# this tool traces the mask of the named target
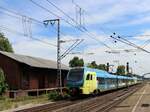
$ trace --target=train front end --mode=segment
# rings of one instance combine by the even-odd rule
[[[84,68],[74,68],[70,69],[70,70],[67,76],[67,86],[69,89],[70,95],[73,96],[77,96],[81,94],[82,92],[81,87],[83,87],[84,79],[83,81],[84,77],[83,79],[84,75]]]

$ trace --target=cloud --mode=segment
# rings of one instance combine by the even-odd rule
[[[109,63],[117,65],[113,60],[119,60],[120,64],[124,65],[128,62],[130,62],[130,66],[134,68],[134,73],[142,74],[149,71],[150,62],[149,58],[149,54],[142,52],[137,52],[135,56],[132,51],[131,53],[112,54],[107,54],[105,51],[109,49],[100,43],[103,42],[110,46],[113,49],[128,49],[133,48],[119,42],[115,43],[114,40],[109,38],[110,32],[107,34],[101,34],[99,26],[105,28],[105,24],[108,24],[113,31],[117,31],[123,33],[122,29],[128,33],[132,33],[132,29],[140,35],[142,31],[146,35],[150,33],[150,31],[145,29],[148,27],[149,17],[150,6],[149,8],[150,0],[144,0],[142,3],[141,0],[114,0],[105,1],[99,0],[95,0],[93,3],[93,0],[73,0],[89,13],[84,15],[86,24],[93,38],[100,40],[101,42],[96,41],[88,36],[87,37],[87,33],[82,33],[66,23],[62,20],[60,21],[61,25],[61,31],[66,33],[64,37],[61,33],[61,40],[80,39],[84,39],[83,43],[80,44],[77,48],[73,50],[73,52],[77,51],[86,52],[84,53],[93,52],[95,55],[76,55],[85,59],[86,64],[87,63],[95,60],[98,64],[103,63],[111,62]],[[18,0],[9,0],[5,1],[0,1],[1,6],[2,6],[28,16],[38,19],[42,23],[38,25],[33,22],[31,23],[32,29],[32,36],[34,37],[50,43],[57,44],[56,36],[57,32],[56,27],[58,26],[49,26],[46,28],[42,25],[43,20],[52,19],[57,17],[38,7],[33,4],[27,0],[22,1]],[[2,30],[9,39],[13,45],[13,47],[16,53],[38,57],[46,58],[49,59],[56,60],[56,47],[50,46],[31,39],[8,31],[8,29]],[[24,34],[23,21],[21,16],[19,20],[12,17],[6,15],[0,12],[1,21],[0,22],[0,26],[4,26],[10,29],[13,29]],[[70,16],[75,19],[76,15],[75,10],[75,5],[69,0],[58,0],[60,1],[53,0],[52,2],[56,4],[60,8]],[[34,0],[37,2],[68,21],[75,25],[71,20],[62,13],[52,6],[45,1]],[[136,44],[141,45],[149,38],[147,37],[142,37],[138,36],[134,38],[126,38]],[[61,45],[61,52],[63,52],[74,42],[68,42]],[[61,61],[68,65],[69,60],[75,55],[68,55]],[[146,45],[145,49],[150,50],[150,45]],[[27,29],[29,29],[29,23],[27,23]],[[137,63],[134,62],[137,61]]]
[[[119,21],[121,19],[123,21],[129,20],[128,19],[130,15],[135,15],[137,14],[138,15],[146,12],[150,10],[149,6],[148,8],[149,1],[147,0],[141,3],[141,1],[137,0],[131,0],[133,1],[129,0],[117,1],[112,0],[108,1],[96,1],[96,4],[95,2],[91,3],[90,1],[88,2],[85,0],[86,4],[85,5],[78,1],[77,3],[81,4],[81,6],[85,6],[91,16],[90,17],[86,17],[87,23],[89,24],[106,23],[112,21]],[[82,2],[84,2],[83,0]],[[130,19],[132,19],[131,17]]]
[[[39,57],[47,59],[56,60],[56,48],[45,44],[39,42],[34,40],[23,40],[25,41],[20,41],[20,42],[13,45],[14,50],[15,48],[15,53],[24,54],[24,55],[28,55],[36,57]],[[53,40],[49,41],[52,42],[52,41]]]
[[[135,37],[134,38],[139,40],[146,41],[149,39],[150,39],[150,37],[147,35],[150,35],[150,30],[146,30],[140,35],[146,35],[144,36],[138,36],[138,35]]]

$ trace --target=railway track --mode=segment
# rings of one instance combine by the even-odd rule
[[[137,86],[133,86],[127,89],[123,89],[107,94],[101,95],[103,96],[95,97],[95,98],[84,101],[77,104],[71,105],[67,107],[61,108],[54,111],[52,112],[107,112],[115,106],[121,102],[129,96],[133,94],[135,92],[140,88],[141,88],[141,85],[135,85]]]
[[[61,101],[59,102],[53,103],[40,106],[30,108],[16,111],[14,112],[47,112],[57,109],[61,107],[68,106],[74,103],[70,102],[70,101],[63,102],[65,101]]]
[[[133,86],[127,89],[123,89],[106,94],[104,94],[100,96],[92,98],[85,99],[72,101],[60,101],[55,103],[43,105],[41,106],[31,108],[18,111],[15,112],[107,112],[112,108],[129,96],[139,89],[142,86],[140,85],[135,85],[137,86]]]
[[[47,104],[39,106],[29,108],[21,110],[14,111],[17,112],[48,112],[59,109],[59,108],[64,107],[65,107],[78,103],[79,101],[80,100],[76,100],[72,101],[70,100],[67,100],[63,101],[58,101],[54,103]],[[86,99],[81,99],[80,101],[85,100]]]

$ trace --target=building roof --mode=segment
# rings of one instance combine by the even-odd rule
[[[53,69],[57,69],[57,63],[54,61],[40,58],[28,56],[22,55],[11,53],[0,51],[0,54],[2,54],[18,62],[23,63],[32,67],[43,68]],[[62,69],[67,70],[69,69],[69,67],[63,64],[61,66]]]

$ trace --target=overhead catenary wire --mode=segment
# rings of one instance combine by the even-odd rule
[[[82,26],[82,28],[80,27],[78,27],[71,23],[67,20],[61,17],[48,9],[34,1],[35,0],[28,0],[30,1],[37,6],[50,13],[51,14],[64,21],[68,24],[82,32],[87,34],[87,36],[95,40],[101,44],[102,45],[103,45],[108,48],[111,49],[111,47],[110,47],[98,39],[95,38],[95,35],[91,34],[87,29]]]
[[[81,42],[79,41],[83,41],[83,39],[79,40],[79,39],[75,41],[64,53],[62,53],[61,57],[65,56],[66,54],[72,50],[73,47],[74,49],[74,46],[79,45],[77,44]]]
[[[16,34],[21,35],[25,37],[29,37],[34,40],[41,41],[41,42],[46,44],[49,45],[56,47],[57,47],[57,46],[51,43],[44,41],[40,39],[38,39],[34,37],[32,37],[31,24],[32,23],[28,24],[31,25],[28,27],[30,27],[29,31],[29,35],[25,32],[27,32],[27,28],[26,23],[23,23],[28,21],[25,19],[29,18],[27,19],[31,20],[27,22],[32,22],[31,21],[32,20],[38,23],[43,26],[42,23],[43,25],[43,23],[37,20],[26,16],[10,10],[7,10],[7,9],[0,6],[1,9],[6,10],[6,11],[16,15],[19,15],[17,16],[16,16],[9,14],[5,12],[1,12],[4,13],[9,16],[12,17],[16,18],[17,19],[21,19],[20,17],[22,17],[22,23],[23,25],[24,33],[19,32],[3,26],[0,26],[0,29],[3,30]]]
[[[13,16],[7,13],[7,15],[12,16],[13,17],[19,18],[19,17],[27,17],[27,18],[30,18],[33,21],[43,26],[43,22],[40,21],[25,15],[19,13],[9,9],[5,8],[4,7],[0,6],[0,9],[4,10],[4,11],[6,11],[15,15],[17,15],[17,16]],[[6,12],[2,12],[2,13],[6,13]],[[18,15],[19,17],[17,17]]]
[[[15,16],[15,14],[13,14],[13,15],[7,12],[3,12],[6,10],[2,9],[0,5],[0,9],[1,9],[4,10],[4,11],[2,11],[0,10],[0,13],[2,13],[10,17],[17,18],[15,19],[20,19],[20,17],[19,16]]]
[[[2,26],[0,26],[0,29],[3,30],[8,31],[8,32],[16,34],[21,35],[25,37],[30,37],[28,35],[24,35],[24,33],[19,32],[6,27]],[[57,45],[50,43],[40,39],[36,38],[32,36],[32,37],[29,38],[40,42],[46,44],[50,46],[57,47]]]
[[[124,41],[119,38],[113,37],[115,36],[109,36],[112,38],[116,40],[126,44],[139,49],[148,53],[150,53],[150,52],[136,45],[129,43],[126,41]]]
[[[39,21],[35,20],[36,19],[30,18],[33,20],[39,23],[39,22]],[[12,12],[18,15],[19,15],[21,14],[14,12]],[[94,40],[98,41],[100,40],[96,39]],[[107,46],[108,47],[105,43],[104,46]],[[9,10],[7,9],[7,11],[11,11]],[[2,8],[5,9],[6,11],[6,8]],[[21,16],[25,16],[23,15],[21,15]],[[41,23],[42,25],[42,22],[40,22]],[[85,29],[87,28],[82,28]],[[47,0],[47,1],[48,1],[49,0]],[[70,17],[70,19],[71,19],[71,18]],[[103,43],[102,42],[102,44],[103,44]]]
[[[150,39],[147,40],[147,42],[146,40],[142,46],[142,48],[143,48],[150,44]]]
[[[77,44],[72,47],[66,52],[61,56],[61,60],[62,59],[65,57],[75,48],[82,42],[83,42],[83,38],[82,40],[80,40]]]
[[[29,25],[29,32],[31,36],[32,34],[31,30],[30,32],[31,28],[31,23],[34,23],[31,21],[33,21],[42,26],[43,26],[43,22],[40,21],[34,18],[32,18],[28,16],[21,14],[11,10],[0,6],[0,9],[4,10],[5,12],[0,11],[2,13],[8,16],[18,19],[24,19],[22,21],[27,21],[25,19],[29,19],[27,20],[30,24]],[[69,41],[69,42],[72,41],[76,41],[72,39],[71,40],[64,40],[68,42]],[[23,33],[17,32],[17,34],[25,35]],[[61,32],[60,31],[61,35],[65,35],[63,36],[67,35],[65,34]],[[24,24],[23,22],[22,24]],[[12,30],[11,31],[12,33]]]
[[[129,44],[134,46],[138,49],[142,50],[148,53],[150,53],[150,52],[144,49],[144,48],[137,45],[131,42],[124,38],[120,36],[117,37],[120,38],[125,41],[129,43]]]
[[[135,46],[136,48],[140,49],[148,53],[149,51],[146,50],[144,49],[143,49],[147,44],[143,47],[138,46],[137,45],[127,40],[127,39],[123,38],[122,36],[118,36],[120,38],[125,41],[129,43],[128,45],[130,45],[130,46]],[[103,28],[100,27],[103,32],[106,33],[105,30],[103,30]],[[113,33],[109,29],[109,32]],[[126,36],[126,37],[132,37],[132,36]],[[74,4],[77,5],[75,2],[73,2]],[[145,35],[145,36],[150,36],[150,35]],[[140,36],[144,36],[144,35],[140,35]],[[126,44],[127,44],[127,43]]]
[[[25,37],[27,35],[28,37],[28,31],[27,24],[27,20],[26,16],[23,16],[22,19],[22,24]]]
[[[104,28],[99,26],[98,27],[104,34],[107,34],[107,31],[110,33],[112,33],[112,31],[110,29],[107,28],[104,29]],[[82,10],[84,11],[85,14],[89,17],[90,17],[90,18],[94,16],[89,15],[88,11],[85,10],[85,9],[82,8]],[[74,0],[72,0],[72,3],[79,8],[81,8]],[[107,31],[106,30],[107,30]]]
[[[71,17],[58,7],[52,2],[48,0],[46,0],[47,2],[53,6],[58,10],[61,12],[70,19],[77,24],[79,24]]]
[[[122,35],[125,37],[150,37],[150,35],[146,34],[148,35]],[[150,39],[148,39],[148,41],[147,39],[141,47],[143,48],[147,46],[150,42]]]
[[[129,45],[141,50],[146,52],[149,53],[150,53],[150,52],[144,49],[144,48],[137,45],[127,40],[127,39],[120,36],[118,36],[119,41],[120,39],[124,40],[122,41],[121,42],[125,41],[123,42],[127,42],[128,44]],[[116,35],[116,33],[112,33],[115,35]],[[117,38],[115,37],[114,37],[115,39]],[[112,37],[111,35],[110,37]]]
[[[49,45],[49,47],[54,46],[52,47],[56,47],[58,46],[52,43],[48,42],[47,42],[43,40],[36,38],[32,36],[31,37],[28,35],[24,35],[24,33],[19,32],[15,30],[2,26],[0,26],[0,30],[4,30],[11,33],[20,35],[26,37],[30,38],[30,39],[38,41],[38,42],[43,43],[47,45]],[[65,54],[69,54],[67,53],[69,52],[75,48],[75,46],[79,45],[79,43],[82,43],[80,42],[78,43],[72,45],[74,46],[71,46],[68,50],[64,51],[66,52],[62,54],[63,57],[67,55]],[[84,39],[76,39],[76,42],[77,41],[81,41]],[[65,40],[68,42],[75,41],[75,40]],[[64,47],[61,48],[64,49]]]
[[[120,36],[127,37],[150,37],[150,35],[122,35]]]
[[[3,12],[2,11],[0,11],[2,13],[8,16],[12,17],[17,19],[21,19],[22,20],[23,17],[25,17],[28,18],[28,20],[30,20],[32,22],[32,25],[34,23],[43,27],[43,22],[41,22],[40,20],[37,20],[38,19],[33,18],[23,14],[21,14],[15,11],[3,7],[1,5],[0,8],[1,10],[4,10]],[[60,31],[60,34],[65,37],[66,35],[64,32]],[[57,28],[54,27],[55,28],[55,33],[56,33]],[[4,11],[6,11],[4,12]],[[14,14],[12,15],[12,14]],[[10,14],[11,13],[11,14]],[[16,15],[16,16],[15,15]]]
[[[58,46],[51,43],[44,41],[40,39],[38,39],[34,37],[32,37],[31,25],[32,21],[37,22],[35,23],[39,23],[38,24],[43,26],[43,22],[40,22],[40,21],[30,17],[16,12],[9,9],[7,9],[3,7],[0,6],[0,9],[4,9],[3,10],[8,12],[2,12],[0,11],[2,13],[4,13],[8,16],[13,17],[17,19],[22,19],[23,28],[25,29],[24,32],[24,33],[19,32],[2,26],[0,26],[0,29],[13,33],[21,35],[26,37],[30,37],[32,39],[46,44],[49,45],[56,47]],[[29,29],[27,29],[27,24],[25,23],[29,22]],[[74,41],[72,40],[66,40],[70,42],[70,41]],[[26,34],[27,31],[29,34]],[[11,15],[12,14],[14,15]],[[14,16],[15,15],[17,16]],[[62,35],[62,32],[61,33]]]
[[[147,50],[143,49],[145,46],[149,44],[150,43],[145,43],[147,44],[143,45],[143,47],[138,46],[135,44],[129,41],[121,36],[117,36],[120,38],[125,41],[129,43],[128,45],[132,46],[136,46],[135,47],[142,50],[148,53],[150,51],[147,52]],[[72,0],[72,3],[79,7],[80,6],[73,1],[75,0]],[[101,30],[102,31],[105,33],[107,32],[101,27],[99,27]],[[142,36],[150,36],[150,35],[139,35]],[[126,37],[134,37],[132,36],[123,36]],[[112,33],[114,33],[108,29],[107,30]],[[86,12],[85,9],[84,11]],[[115,38],[114,37],[114,39],[115,39]],[[148,40],[148,42],[149,42],[149,41]],[[126,44],[127,44],[127,43],[126,42]]]
[[[91,33],[88,31],[89,30],[77,22],[76,20],[73,19],[72,17],[69,16],[68,14],[64,12],[63,10],[58,7],[54,3],[48,0],[46,0],[50,4],[55,7],[55,8],[58,9],[59,11],[62,12],[64,15],[67,16],[69,19],[71,19],[74,23],[77,24],[78,26],[81,26],[81,28],[80,27],[76,27],[83,32],[83,30],[87,32],[89,37],[90,36],[91,37]],[[93,38],[93,36],[92,37],[94,40],[98,41],[98,42],[100,42],[101,44],[108,48],[111,49],[111,47],[108,46],[107,44],[104,43],[104,42],[102,42],[99,39]],[[81,29],[81,28],[83,28]],[[82,29],[84,29],[82,30]],[[92,35],[93,35],[93,34]]]
[[[46,0],[47,2],[58,10],[71,20],[76,24],[79,26],[80,25],[81,27],[81,22],[80,24],[76,21],[78,20],[76,20],[63,11],[63,10],[53,3],[52,1]],[[82,13],[82,12],[81,11],[81,13]],[[81,18],[80,17],[80,19],[81,19]]]

